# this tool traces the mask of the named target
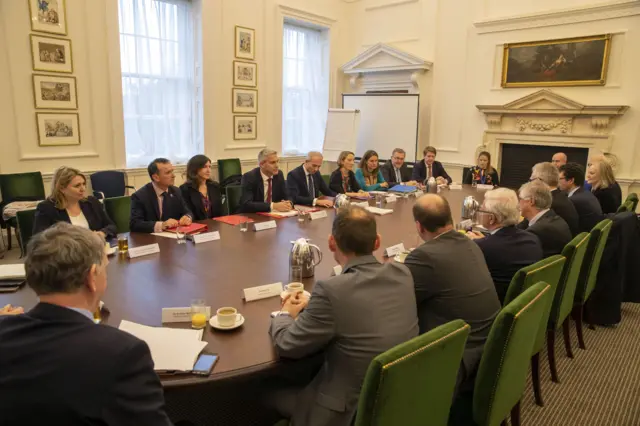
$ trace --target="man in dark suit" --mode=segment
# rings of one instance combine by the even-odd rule
[[[559,179],[559,173],[558,168],[551,163],[546,162],[536,164],[532,169],[531,180],[538,179],[545,183],[550,189],[552,197],[551,209],[559,216],[563,218],[569,227],[573,237],[580,233],[579,228],[579,217],[574,205],[569,199],[567,194],[558,189]]]
[[[60,222],[33,237],[29,243],[25,265],[27,282],[39,297],[38,305],[25,314],[0,317],[0,423],[4,425],[98,425],[172,425],[165,412],[163,390],[146,343],[135,337],[114,327],[94,323],[93,316],[107,287],[107,258],[104,252],[104,240],[87,229]]]
[[[389,183],[389,189],[398,184],[405,185],[414,186],[418,183],[411,179],[412,171],[405,163],[406,152],[400,148],[393,149],[391,160],[384,164],[380,169],[385,180],[385,181]]]
[[[412,251],[405,259],[405,264],[411,272],[414,282],[419,321],[420,333],[426,332],[436,327],[455,319],[462,319],[470,325],[471,331],[467,341],[462,364],[458,377],[458,390],[467,390],[472,387],[475,374],[482,354],[483,348],[493,322],[501,307],[496,292],[493,281],[480,248],[466,236],[454,230],[450,207],[447,200],[436,194],[425,194],[416,201],[413,208],[413,214],[418,232],[424,243]]]
[[[262,149],[258,156],[259,167],[256,168],[244,174],[241,180],[242,192],[239,212],[246,213],[268,212],[272,211],[285,212],[293,210],[293,204],[286,188],[284,176],[278,165],[279,159],[276,151],[268,149]]]
[[[328,244],[336,262],[343,267],[340,275],[316,282],[310,299],[300,295],[285,300],[280,312],[272,321],[269,331],[279,356],[290,358],[303,358],[320,351],[324,352],[324,366],[303,390],[284,392],[275,402],[281,412],[291,418],[291,426],[350,426],[356,411],[361,387],[371,360],[381,353],[418,335],[418,322],[411,274],[405,266],[394,262],[381,263],[371,254],[381,246],[374,215],[359,207],[351,206],[339,210],[334,219],[332,231]]]
[[[131,205],[130,228],[131,232],[143,232],[148,233],[161,232],[165,229],[177,227],[178,225],[187,226],[192,223],[192,215],[182,197],[180,189],[174,186],[175,177],[173,164],[167,159],[157,158],[148,165],[148,172],[152,181],[135,192],[131,197]]]
[[[481,232],[470,232],[466,235],[476,241],[483,253],[494,283],[500,301],[503,302],[512,278],[519,269],[530,265],[543,259],[543,252],[541,242],[535,234],[515,228],[519,217],[517,193],[504,187],[485,192],[484,201],[477,215],[479,222],[491,233],[485,237]]]
[[[567,223],[551,209],[552,197],[548,187],[541,181],[537,180],[523,185],[519,191],[519,203],[521,214],[526,220],[518,224],[518,228],[528,231],[536,235],[540,240],[545,258],[553,255],[560,254],[567,243],[571,241],[572,235]]]
[[[585,174],[584,168],[579,164],[570,162],[560,167],[559,186],[562,191],[566,193],[577,211],[579,220],[579,232],[590,232],[595,225],[603,219],[602,209],[597,199],[591,191],[585,190],[582,186],[584,182]]]
[[[414,180],[421,184],[430,177],[433,177],[437,180],[438,184],[447,183],[451,184],[452,180],[445,170],[442,164],[435,160],[437,154],[436,147],[428,146],[423,150],[424,160],[416,163],[413,169],[412,176],[412,180]]]
[[[289,195],[295,204],[310,206],[333,207],[333,201],[329,200],[318,200],[319,195],[334,197],[338,194],[330,189],[322,177],[320,171],[323,161],[322,153],[313,151],[308,153],[305,163],[289,172],[287,178],[286,184]]]

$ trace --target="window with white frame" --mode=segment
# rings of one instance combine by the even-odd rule
[[[323,144],[329,101],[329,54],[328,31],[311,27],[292,21],[285,21],[283,31],[283,85],[282,108],[282,123],[283,153],[293,155],[305,154],[310,151],[321,150]]]
[[[165,157],[176,163],[183,163],[195,153],[202,152],[201,103],[198,99],[200,83],[196,77],[196,34],[197,30],[192,3],[188,0],[119,0],[119,17],[124,123],[127,167],[138,167],[145,166],[156,157]]]

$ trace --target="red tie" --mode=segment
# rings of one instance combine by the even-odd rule
[[[267,203],[271,203],[272,201],[272,178],[268,178],[268,182],[267,195],[266,201]]]
[[[429,178],[433,176],[432,171],[432,167],[430,164],[428,167],[428,176]]]

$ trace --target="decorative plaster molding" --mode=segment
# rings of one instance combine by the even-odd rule
[[[99,153],[92,151],[88,151],[86,152],[63,153],[51,154],[24,154],[20,156],[20,161],[43,160],[59,159],[74,158],[80,158],[99,157]]]
[[[329,26],[337,21],[336,17],[329,16],[325,16],[281,4],[278,6],[280,13],[285,16],[296,18],[309,22],[315,23],[324,26]]]
[[[526,14],[514,16],[483,20],[473,23],[479,34],[519,30],[533,28],[571,24],[640,15],[640,2],[636,0],[619,0],[603,3],[595,4],[583,7],[560,9],[539,13]]]
[[[527,118],[518,117],[516,120],[519,129],[522,133],[528,129],[531,129],[536,131],[543,132],[551,131],[557,128],[559,129],[561,133],[571,133],[572,118],[561,119],[554,121],[537,121]]]
[[[253,149],[261,149],[266,148],[266,144],[262,143],[254,143],[252,144],[234,144],[226,145],[224,149],[227,150],[234,150]]]
[[[387,0],[387,1],[365,7],[365,12],[369,12],[375,10],[377,10],[390,7],[394,7],[412,3],[416,3],[420,0]]]

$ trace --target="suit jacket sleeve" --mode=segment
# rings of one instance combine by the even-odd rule
[[[55,216],[55,207],[51,201],[45,200],[37,205],[36,209],[34,222],[33,229],[33,235],[34,235],[48,228],[53,225],[56,221]]]
[[[323,195],[331,197],[335,197],[337,194],[337,192],[332,190],[327,184],[319,171],[314,175],[314,177],[318,182],[319,192]]]
[[[497,170],[494,169],[492,173],[491,172],[492,183],[494,186],[498,186],[500,185],[499,178]]]
[[[426,175],[424,172],[425,168],[424,161],[418,161],[414,166],[412,174],[412,180],[414,180],[420,183],[424,181]]]
[[[131,199],[130,229],[133,232],[153,233],[156,221],[150,220],[146,220],[145,211],[144,200],[141,199],[137,191],[136,193],[132,194]]]
[[[178,199],[180,204],[180,214],[178,218],[178,221],[181,217],[185,216],[188,216],[192,218],[194,217],[192,212],[185,200],[182,196],[181,192],[178,188],[174,187],[175,191],[175,195]]]
[[[391,175],[392,173],[392,165],[391,167],[389,166],[390,162],[387,162],[384,166],[380,167],[380,173],[381,171],[383,177],[386,182],[390,182],[389,183],[391,187],[391,183],[395,180],[393,176],[393,179]]]
[[[411,273],[413,278],[415,290],[416,302],[419,305],[430,298],[429,286],[428,285],[430,277],[433,275],[432,267],[429,263],[426,255],[414,249],[405,259],[405,266],[407,266]]]
[[[172,424],[164,410],[164,397],[162,385],[155,371],[148,345],[141,341],[137,341],[123,353],[117,365],[121,368],[120,373],[114,379],[114,390],[105,407],[104,417],[107,424],[133,424],[142,426],[163,425],[170,426]]]
[[[209,185],[209,196],[211,205],[212,213],[212,217],[217,217],[224,216],[224,211],[222,203],[222,194],[220,186],[217,182],[213,182],[215,183]]]
[[[298,316],[296,320],[288,316],[281,316],[273,318],[270,329],[270,334],[275,345],[277,353],[282,357],[298,359],[317,352],[329,343],[335,334],[334,316],[331,303],[326,293],[323,282],[319,281],[315,285],[308,305]]]
[[[342,178],[340,170],[339,169],[331,173],[329,186],[332,191],[336,193],[345,193],[344,189],[342,185]]]
[[[89,201],[98,221],[98,223],[94,225],[97,229],[105,234],[106,238],[114,238],[117,234],[117,230],[116,226],[109,216],[108,216],[104,207],[95,197],[89,197]]]
[[[193,201],[190,196],[188,184],[184,184],[179,187],[181,196],[185,203],[187,207],[194,215],[191,219],[198,220],[200,219],[196,217],[196,213],[198,212],[198,208],[194,205]]]
[[[446,179],[449,184],[452,182],[452,178],[449,176],[441,162],[439,164],[441,171],[441,176]]]
[[[529,224],[528,219],[524,219],[516,225],[517,228],[522,230],[526,230],[529,228]]]
[[[300,190],[300,185],[303,184],[306,186],[306,182],[301,182],[299,175],[297,176],[295,171],[299,169],[294,169],[288,173],[286,183],[286,188],[290,197],[294,204],[298,204],[310,206],[313,204],[313,198],[309,196],[305,196],[301,195]],[[306,177],[304,173],[302,174]]]
[[[257,198],[256,190],[256,186],[263,183],[261,182],[253,182],[250,172],[244,174],[241,179],[242,193],[240,203],[241,211],[246,213],[261,212],[269,212],[271,208],[268,203],[261,201],[253,201]]]

